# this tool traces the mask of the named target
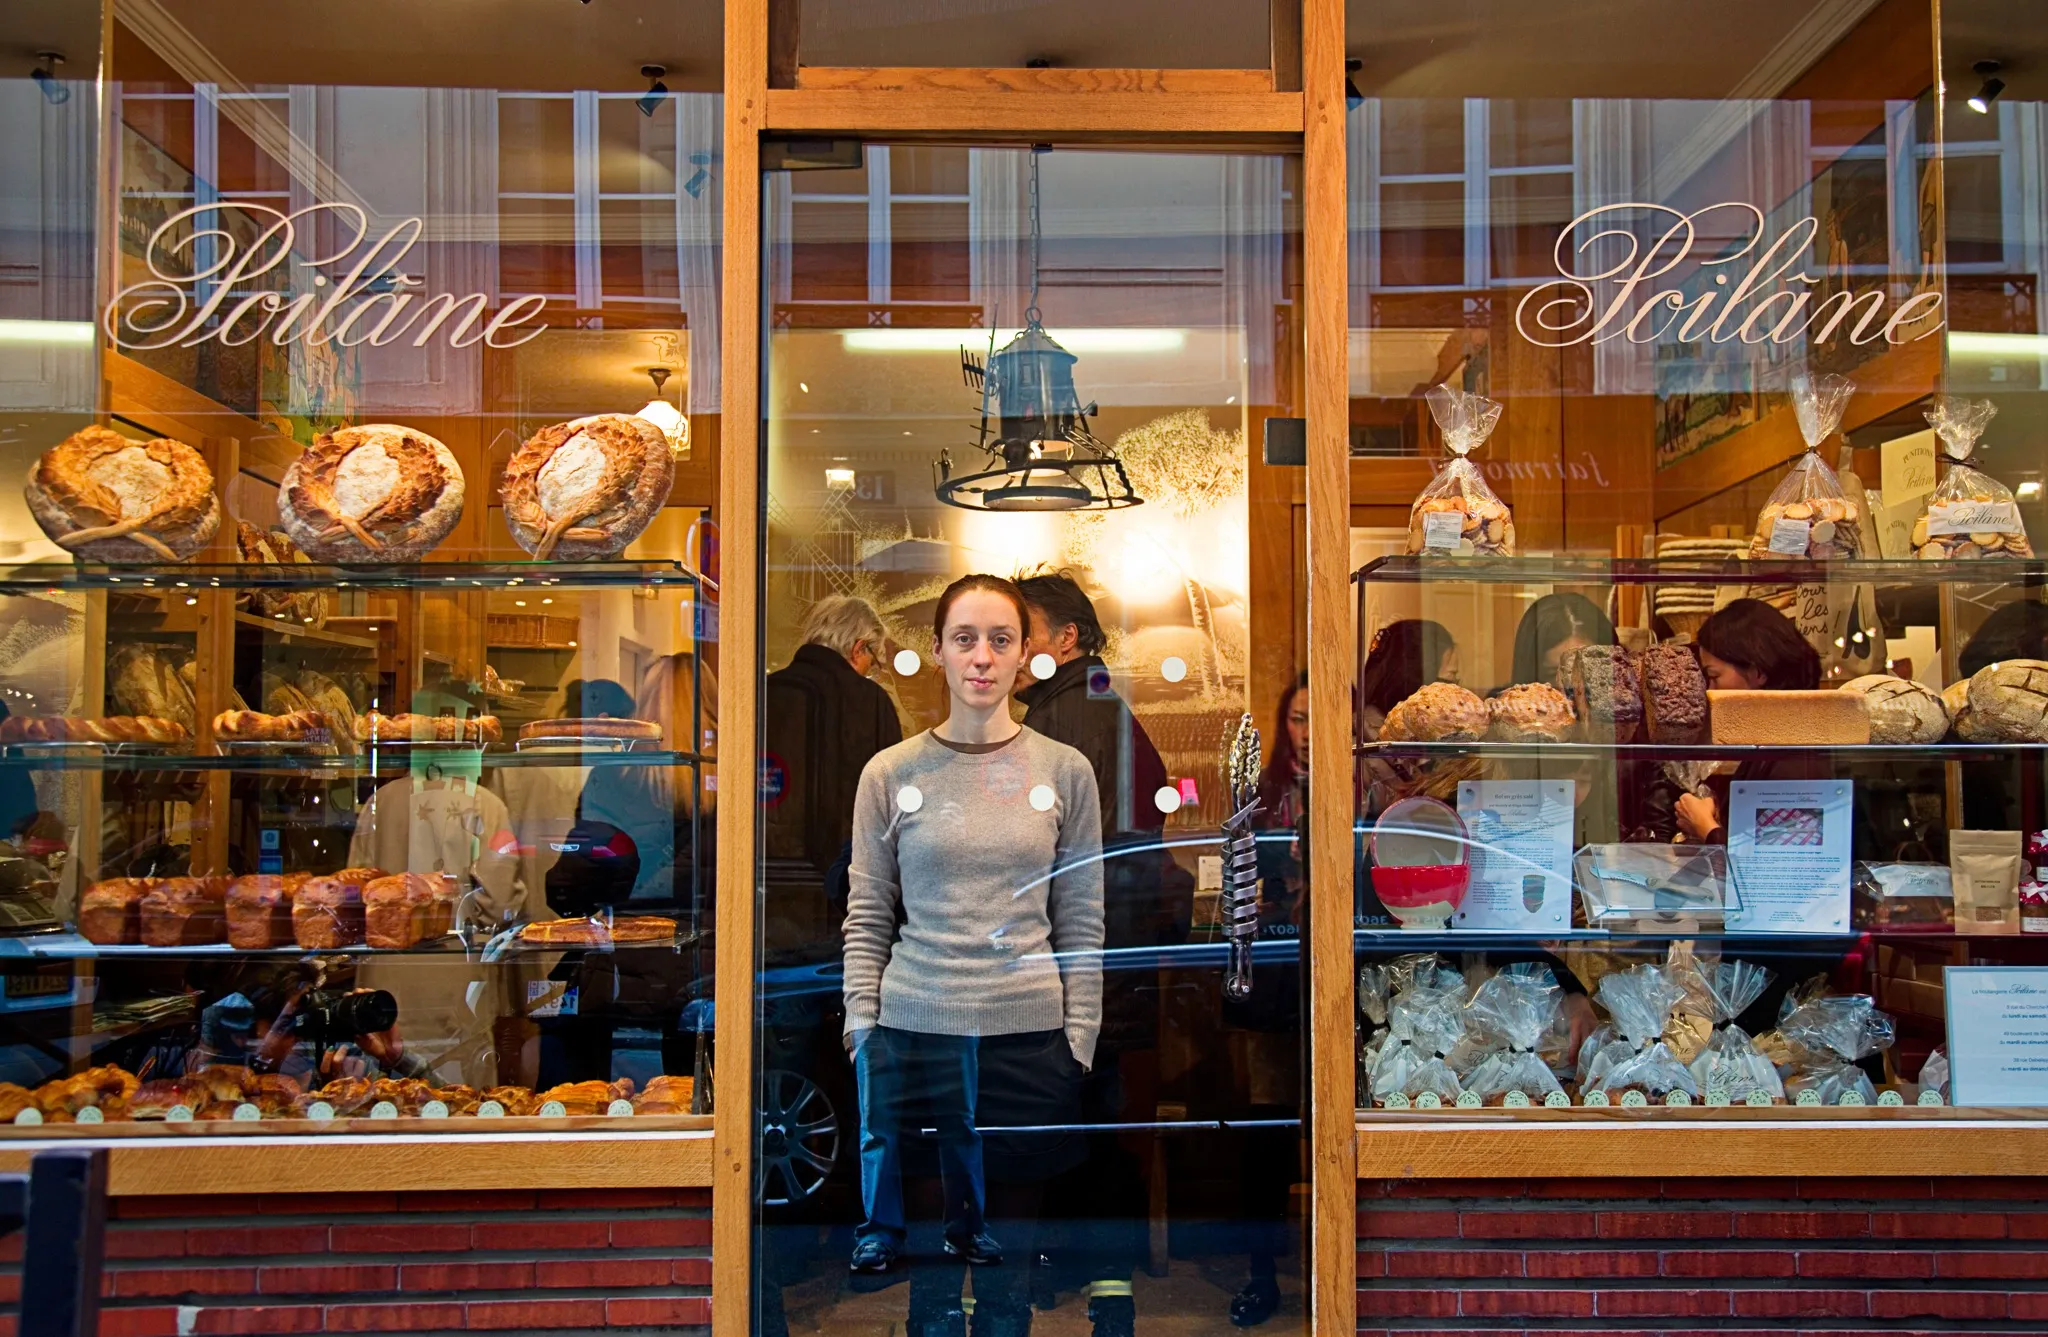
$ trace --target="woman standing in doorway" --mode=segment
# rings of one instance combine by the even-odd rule
[[[1038,1135],[990,1136],[998,1155],[1034,1161],[1035,1175],[984,1174],[982,1126],[1001,1123],[1043,1128],[1077,1122],[1079,1079],[1092,1062],[1100,1023],[1103,922],[1100,811],[1095,778],[1081,753],[1014,722],[1007,705],[1023,660],[1028,609],[1016,585],[997,576],[971,575],[952,583],[937,602],[934,651],[949,690],[949,714],[942,724],[879,753],[864,767],[856,799],[845,955],[846,1038],[861,1089],[863,1222],[850,1265],[855,1272],[887,1272],[902,1249],[906,1227],[901,1180],[904,1138],[920,1126],[936,1128],[944,1196],[944,1252],[971,1265],[1000,1264],[1003,1249],[985,1226],[988,1216],[1035,1220],[1034,1188],[1053,1172],[1061,1149]],[[1029,1331],[1027,1288],[992,1275],[976,1320],[1008,1333]],[[990,1210],[989,1179],[1003,1180],[1007,1200]],[[1080,1153],[1079,1135],[1054,1135]]]

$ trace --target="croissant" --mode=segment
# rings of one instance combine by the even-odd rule
[[[593,1115],[605,1113],[612,1100],[631,1098],[635,1085],[628,1077],[609,1083],[592,1080],[558,1085],[540,1093],[536,1098],[539,1106],[554,1101],[561,1102],[567,1115]]]
[[[689,1114],[693,1102],[694,1084],[693,1077],[662,1075],[650,1079],[645,1090],[633,1100],[637,1114]]]
[[[482,1094],[483,1100],[498,1102],[507,1116],[516,1117],[532,1115],[539,1105],[534,1092],[525,1087],[507,1085],[488,1088]]]
[[[212,470],[200,453],[181,442],[160,438],[138,443],[107,427],[87,426],[41,456],[29,474],[24,496],[38,524],[55,543],[81,558],[112,563],[183,561],[208,544],[219,528],[221,513]]]

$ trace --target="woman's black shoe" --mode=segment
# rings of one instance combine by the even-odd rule
[[[1265,1323],[1277,1310],[1280,1300],[1280,1293],[1275,1279],[1254,1278],[1234,1296],[1230,1305],[1230,1320],[1236,1327],[1253,1327]]]

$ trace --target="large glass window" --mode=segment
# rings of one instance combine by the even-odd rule
[[[905,1320],[917,1332],[1025,1330],[1033,1306],[1093,1313],[1099,1332],[1170,1321],[1300,1328],[1301,956],[1306,747],[1298,472],[1263,462],[1263,426],[1293,403],[1295,161],[1284,157],[864,144],[858,168],[768,173],[763,735],[758,1328],[846,1332]]]

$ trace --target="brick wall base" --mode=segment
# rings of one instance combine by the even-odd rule
[[[181,1334],[356,1334],[476,1332],[528,1335],[590,1332],[666,1334],[709,1328],[710,1240],[709,1191],[660,1189],[130,1198],[112,1204],[100,1332],[103,1337],[177,1337]],[[0,1295],[7,1302],[0,1337],[13,1337],[20,1278],[19,1234],[0,1251]]]
[[[1718,1337],[1762,1337],[1766,1334],[2048,1333],[2048,1179],[2010,1178],[1724,1179],[1362,1182],[1358,1190],[1358,1331],[1378,1337],[1402,1333],[1606,1337],[1711,1332]]]

